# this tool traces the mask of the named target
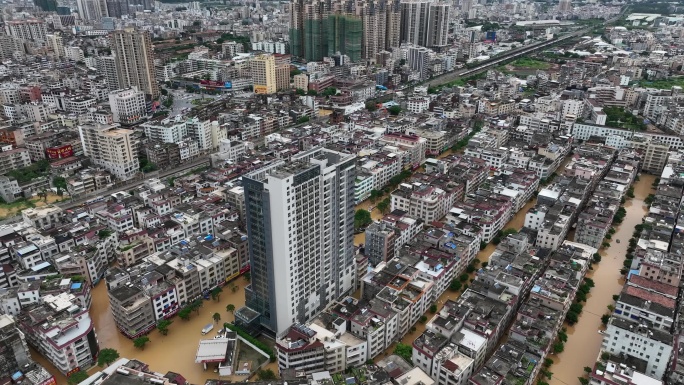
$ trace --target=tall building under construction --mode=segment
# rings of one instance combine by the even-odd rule
[[[401,8],[398,0],[292,0],[290,11],[290,45],[292,55],[310,61],[318,61],[325,57],[338,53],[346,55],[354,62],[364,60],[373,62],[377,53],[387,49],[399,46],[399,28],[401,17]]]

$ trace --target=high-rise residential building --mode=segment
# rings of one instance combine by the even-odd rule
[[[105,125],[96,124],[79,126],[79,130],[81,138],[84,155],[90,158],[94,164],[101,166],[121,180],[128,180],[135,176],[138,172],[139,168],[139,164],[132,136],[134,131],[120,128],[116,125]]]
[[[330,11],[330,3],[326,0],[293,0],[290,4],[290,24],[289,39],[291,47],[291,52],[293,56],[304,58],[308,61],[320,61],[328,52],[327,46],[328,42],[327,35],[327,18]]]
[[[461,7],[461,13],[469,14],[474,2],[476,3],[476,1],[474,0],[461,0],[460,9]]]
[[[407,63],[411,69],[420,73],[421,79],[425,79],[428,77],[429,61],[430,50],[424,47],[414,45],[408,47],[407,56]]]
[[[107,16],[115,18],[120,18],[123,16],[129,15],[130,12],[128,0],[106,0]]]
[[[56,12],[57,10],[57,1],[55,0],[34,0],[34,2],[35,6],[41,9],[42,11],[47,12]]]
[[[441,3],[431,4],[429,8],[426,41],[426,45],[429,47],[443,47],[447,45],[448,30],[449,24],[449,14],[451,6],[449,4]]]
[[[448,18],[450,10],[450,5],[445,3],[437,3],[432,0],[402,0],[401,5],[401,35],[400,39],[401,43],[408,43],[426,47],[445,46],[447,37],[448,27]]]
[[[48,45],[52,50],[55,58],[60,58],[65,56],[65,52],[63,44],[63,39],[60,33],[59,32],[47,35],[47,39]]]
[[[117,90],[109,94],[109,102],[113,117],[113,122],[127,125],[134,124],[140,122],[147,114],[147,112],[144,92],[138,90],[135,86],[131,88],[123,90]]]
[[[290,50],[293,56],[301,57],[311,61],[319,61],[325,56],[330,56],[338,53],[349,56],[350,60],[355,62],[364,59],[374,61],[377,52],[399,46],[399,22],[401,18],[399,0],[369,0],[357,3],[349,0],[328,1],[312,0],[293,0],[290,6]]]
[[[119,89],[134,87],[134,86],[145,93],[151,99],[155,98],[159,96],[159,89],[155,74],[153,50],[150,33],[146,31],[136,31],[132,29],[111,32],[111,46],[115,59]]]
[[[22,39],[16,38],[9,36],[4,35],[0,35],[0,59],[5,60],[19,58],[23,57],[26,52],[26,48],[24,43]]]
[[[5,24],[5,33],[9,36],[25,40],[35,40],[46,41],[47,29],[44,21],[35,19],[25,19],[27,20],[7,21]]]
[[[328,40],[328,52],[327,56],[331,56],[338,53],[348,56],[352,62],[357,62],[361,59],[363,34],[363,23],[361,17],[354,14],[346,13],[344,9],[331,14],[328,18],[328,28],[327,32]]]
[[[288,90],[290,87],[290,66],[287,64],[280,64],[275,67],[276,83],[276,91]]]
[[[398,47],[400,43],[400,30],[401,12],[399,0],[389,0],[376,2],[362,3],[357,11],[361,15],[363,23],[362,57],[368,59],[375,60],[376,55],[384,50],[394,47]]]
[[[297,155],[287,162],[281,162],[268,169],[243,177],[251,270],[251,283],[246,289],[246,306],[259,314],[259,321],[262,326],[276,334],[284,333],[291,324],[309,320],[329,303],[352,290],[355,278],[353,243],[355,156],[322,148],[316,148]]]
[[[254,90],[255,94],[272,94],[276,92],[276,80],[275,59],[273,55],[268,55],[264,54],[255,57],[250,60],[250,69],[252,77]]]
[[[119,89],[116,64],[116,59],[112,56],[97,56],[96,59],[96,65],[99,73],[103,75],[108,88],[111,92]]]
[[[108,16],[107,15],[106,3],[102,0],[77,0],[76,2],[78,13],[81,19],[86,21],[90,21],[92,20],[97,21],[104,17]]]
[[[420,46],[427,46],[425,41],[427,28],[430,0],[405,0],[401,2],[401,14],[400,41],[403,43],[408,43]]]

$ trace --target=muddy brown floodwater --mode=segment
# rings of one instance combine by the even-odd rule
[[[137,359],[149,365],[151,370],[162,373],[173,371],[181,374],[192,384],[204,384],[205,380],[218,377],[218,373],[214,373],[211,367],[204,372],[201,364],[195,364],[194,360],[199,341],[203,338],[201,329],[209,323],[215,323],[215,329],[204,338],[213,338],[224,322],[232,322],[234,318],[233,314],[226,311],[226,305],[231,304],[238,308],[244,305],[244,288],[248,282],[241,277],[232,282],[239,288],[235,293],[230,288],[230,283],[225,286],[218,301],[208,300],[203,301],[203,306],[199,311],[199,315],[193,312],[188,322],[174,316],[167,336],[161,335],[156,329],[148,335],[150,339],[149,344],[142,350],[134,348],[132,340],[125,337],[119,332],[114,322],[109,303],[106,287],[103,281],[93,289],[93,298],[90,314],[93,320],[101,348],[112,348],[117,350],[122,358]],[[56,377],[59,384],[66,384],[66,379],[51,365],[41,356],[32,351],[34,359],[45,366]],[[220,313],[221,319],[217,325],[213,320],[213,313]],[[270,363],[266,368],[273,369],[277,374],[277,363]],[[100,368],[96,367],[88,372],[92,373]]]
[[[651,186],[656,176],[642,174],[639,181],[634,184],[634,190],[635,198],[627,199],[624,206],[627,214],[621,225],[617,226],[609,248],[599,251],[603,258],[598,265],[594,265],[594,270],[588,273],[587,277],[592,278],[595,284],[589,295],[577,324],[573,327],[566,325],[568,337],[563,353],[551,356],[554,362],[550,370],[554,374],[549,385],[574,385],[578,383],[578,378],[584,375],[583,367],[593,367],[599,352],[603,336],[597,332],[602,328],[600,317],[608,312],[607,306],[613,304],[612,296],[620,292],[624,284],[624,278],[619,272],[623,265],[624,257],[636,225],[640,224],[643,217],[647,212],[647,207],[643,201],[653,191]],[[614,241],[620,239],[620,244]]]

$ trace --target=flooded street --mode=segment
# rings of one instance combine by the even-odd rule
[[[123,336],[118,330],[114,322],[110,307],[105,283],[101,283],[94,288],[92,293],[93,299],[90,311],[98,337],[100,348],[112,348],[117,350],[122,358],[137,359],[148,364],[153,371],[164,373],[172,371],[182,374],[192,384],[204,384],[206,379],[218,378],[218,373],[214,373],[212,368],[204,371],[201,364],[194,364],[195,356],[199,341],[202,337],[201,329],[209,323],[214,323],[216,328],[203,339],[213,338],[224,322],[232,322],[234,318],[233,314],[226,311],[226,305],[231,304],[238,308],[244,305],[244,288],[248,282],[241,276],[232,282],[239,288],[235,293],[230,289],[231,283],[227,284],[223,289],[219,301],[205,300],[198,314],[193,312],[189,320],[185,321],[177,317],[172,318],[173,323],[169,328],[168,336],[163,336],[155,329],[149,334],[150,342],[143,350],[136,349],[131,340]],[[34,354],[34,359],[44,365],[57,379],[59,384],[66,384],[66,379],[61,375],[41,357]],[[221,319],[217,325],[212,318],[214,313],[220,313]],[[277,363],[271,363],[268,367],[277,373]],[[88,372],[92,373],[100,369],[96,367]]]
[[[369,210],[370,208],[375,206],[383,200],[390,197],[390,194],[387,194],[380,197],[373,203],[368,199],[362,202],[355,207],[355,211],[360,209]],[[363,232],[354,235],[354,245],[359,245],[365,243],[365,232]],[[377,209],[373,209],[370,213],[371,214],[371,218],[375,221],[379,220],[383,218],[384,214]]]
[[[504,227],[504,229],[513,228],[517,230],[523,227],[526,212],[535,205],[536,201],[535,198],[526,204]],[[419,337],[425,330],[425,324],[419,322],[414,325],[416,331],[407,333],[400,342],[404,344],[411,345],[417,337]],[[489,261],[489,258],[496,248],[496,245],[489,243],[486,248],[478,252],[476,257],[481,263],[484,262]],[[460,293],[455,293],[447,289],[437,300],[437,305],[440,309],[447,300],[455,300],[460,297]],[[396,344],[392,344],[385,352],[374,359],[376,362],[393,353],[393,351]],[[433,314],[428,312],[426,315],[429,319],[433,317]],[[475,273],[471,273],[470,278],[474,278]]]
[[[617,232],[613,235],[610,247],[606,250],[601,250],[602,260],[597,266],[586,275],[594,280],[596,286],[591,290],[578,322],[574,327],[567,327],[568,340],[563,353],[551,356],[554,362],[550,369],[554,377],[548,381],[550,385],[566,385],[579,383],[577,379],[585,374],[583,370],[585,366],[593,367],[599,352],[603,336],[597,332],[602,326],[600,317],[608,312],[607,306],[613,304],[612,296],[621,292],[624,281],[619,271],[622,267],[627,248],[635,226],[641,223],[643,217],[647,212],[647,206],[643,203],[643,199],[653,192],[651,186],[655,179],[653,175],[641,175],[639,181],[634,184],[634,190],[635,198],[627,199],[625,204],[626,216],[621,225],[616,227]],[[619,239],[621,243],[615,243]]]

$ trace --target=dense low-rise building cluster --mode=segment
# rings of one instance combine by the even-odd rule
[[[56,382],[26,354],[27,342],[64,374],[72,374],[94,364],[101,346],[88,311],[94,286],[104,284],[118,331],[130,338],[142,337],[162,322],[194,306],[239,275],[251,271],[243,305],[234,310],[236,331],[219,336],[227,354],[216,372],[233,374],[231,355],[243,332],[273,337],[280,375],[292,385],[489,385],[534,383],[563,335],[563,320],[571,321],[591,282],[584,276],[610,244],[642,172],[660,176],[632,240],[612,240],[630,244],[622,269],[626,281],[604,321],[602,349],[586,380],[593,384],[675,384],[683,381],[680,287],[682,268],[680,245],[684,121],[682,117],[682,23],[672,4],[630,5],[586,3],[448,3],[436,0],[292,1],[283,3],[237,2],[218,4],[79,0],[71,3],[37,0],[32,3],[7,2],[0,44],[0,196],[4,222],[0,226],[0,315],[1,341],[0,380],[45,385]],[[157,374],[142,362],[124,359],[89,378],[84,384],[186,384],[181,374]],[[399,340],[412,353],[380,359]],[[464,289],[457,298],[444,300],[446,292]],[[427,331],[406,341],[423,322]],[[520,212],[521,226],[509,224]]]

